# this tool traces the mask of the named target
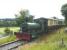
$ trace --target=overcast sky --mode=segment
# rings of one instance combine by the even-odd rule
[[[61,11],[61,6],[66,3],[67,3],[67,1],[65,0],[0,0],[0,18],[14,18],[15,16],[14,15],[18,13],[21,9],[27,9],[31,12],[29,13],[33,15],[37,17],[35,18],[42,17],[49,18],[55,16],[59,18],[63,18],[61,15],[60,9]]]

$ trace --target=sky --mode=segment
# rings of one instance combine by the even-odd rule
[[[15,18],[15,14],[18,14],[20,10],[27,9],[29,10],[30,14],[35,16],[35,18],[43,17],[47,18],[51,18],[51,17],[55,16],[61,19],[65,19],[64,18],[61,14],[61,10],[60,12],[61,8],[61,6],[66,3],[67,3],[67,0],[0,0],[0,18]]]

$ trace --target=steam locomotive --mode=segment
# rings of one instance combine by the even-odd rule
[[[26,41],[30,41],[31,39],[36,38],[40,35],[44,34],[45,32],[45,34],[50,31],[57,29],[63,26],[64,26],[64,20],[58,19],[51,19],[41,18],[37,18],[39,19],[34,19],[34,22],[26,22],[22,23],[22,26],[20,28],[21,31],[20,32],[16,32],[15,34],[17,38],[17,39],[21,40],[21,39]]]

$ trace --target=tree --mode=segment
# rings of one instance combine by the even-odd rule
[[[67,26],[67,4],[63,4],[65,5],[62,5],[61,10],[62,14],[65,18],[65,23]]]
[[[16,21],[19,27],[23,22],[30,22],[31,21],[32,23],[33,16],[29,14],[29,11],[27,10],[21,10],[18,15],[14,15],[16,16]],[[19,14],[20,14],[20,15],[19,16]]]
[[[30,15],[29,18],[29,22],[33,22],[33,20],[34,16],[32,15]]]

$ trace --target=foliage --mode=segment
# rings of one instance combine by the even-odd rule
[[[67,4],[64,4],[61,8],[62,15],[65,17],[65,22],[67,26]]]
[[[19,27],[23,22],[30,22],[31,21],[32,23],[33,17],[33,16],[29,14],[29,11],[27,10],[21,10],[18,15],[16,13],[15,17],[16,15],[16,21]],[[19,14],[20,14],[20,15],[19,16]]]
[[[9,27],[5,28],[4,32],[7,34],[8,34],[12,31],[8,28]]]
[[[34,16],[32,15],[30,15],[29,18],[29,22],[33,22],[33,20]]]

